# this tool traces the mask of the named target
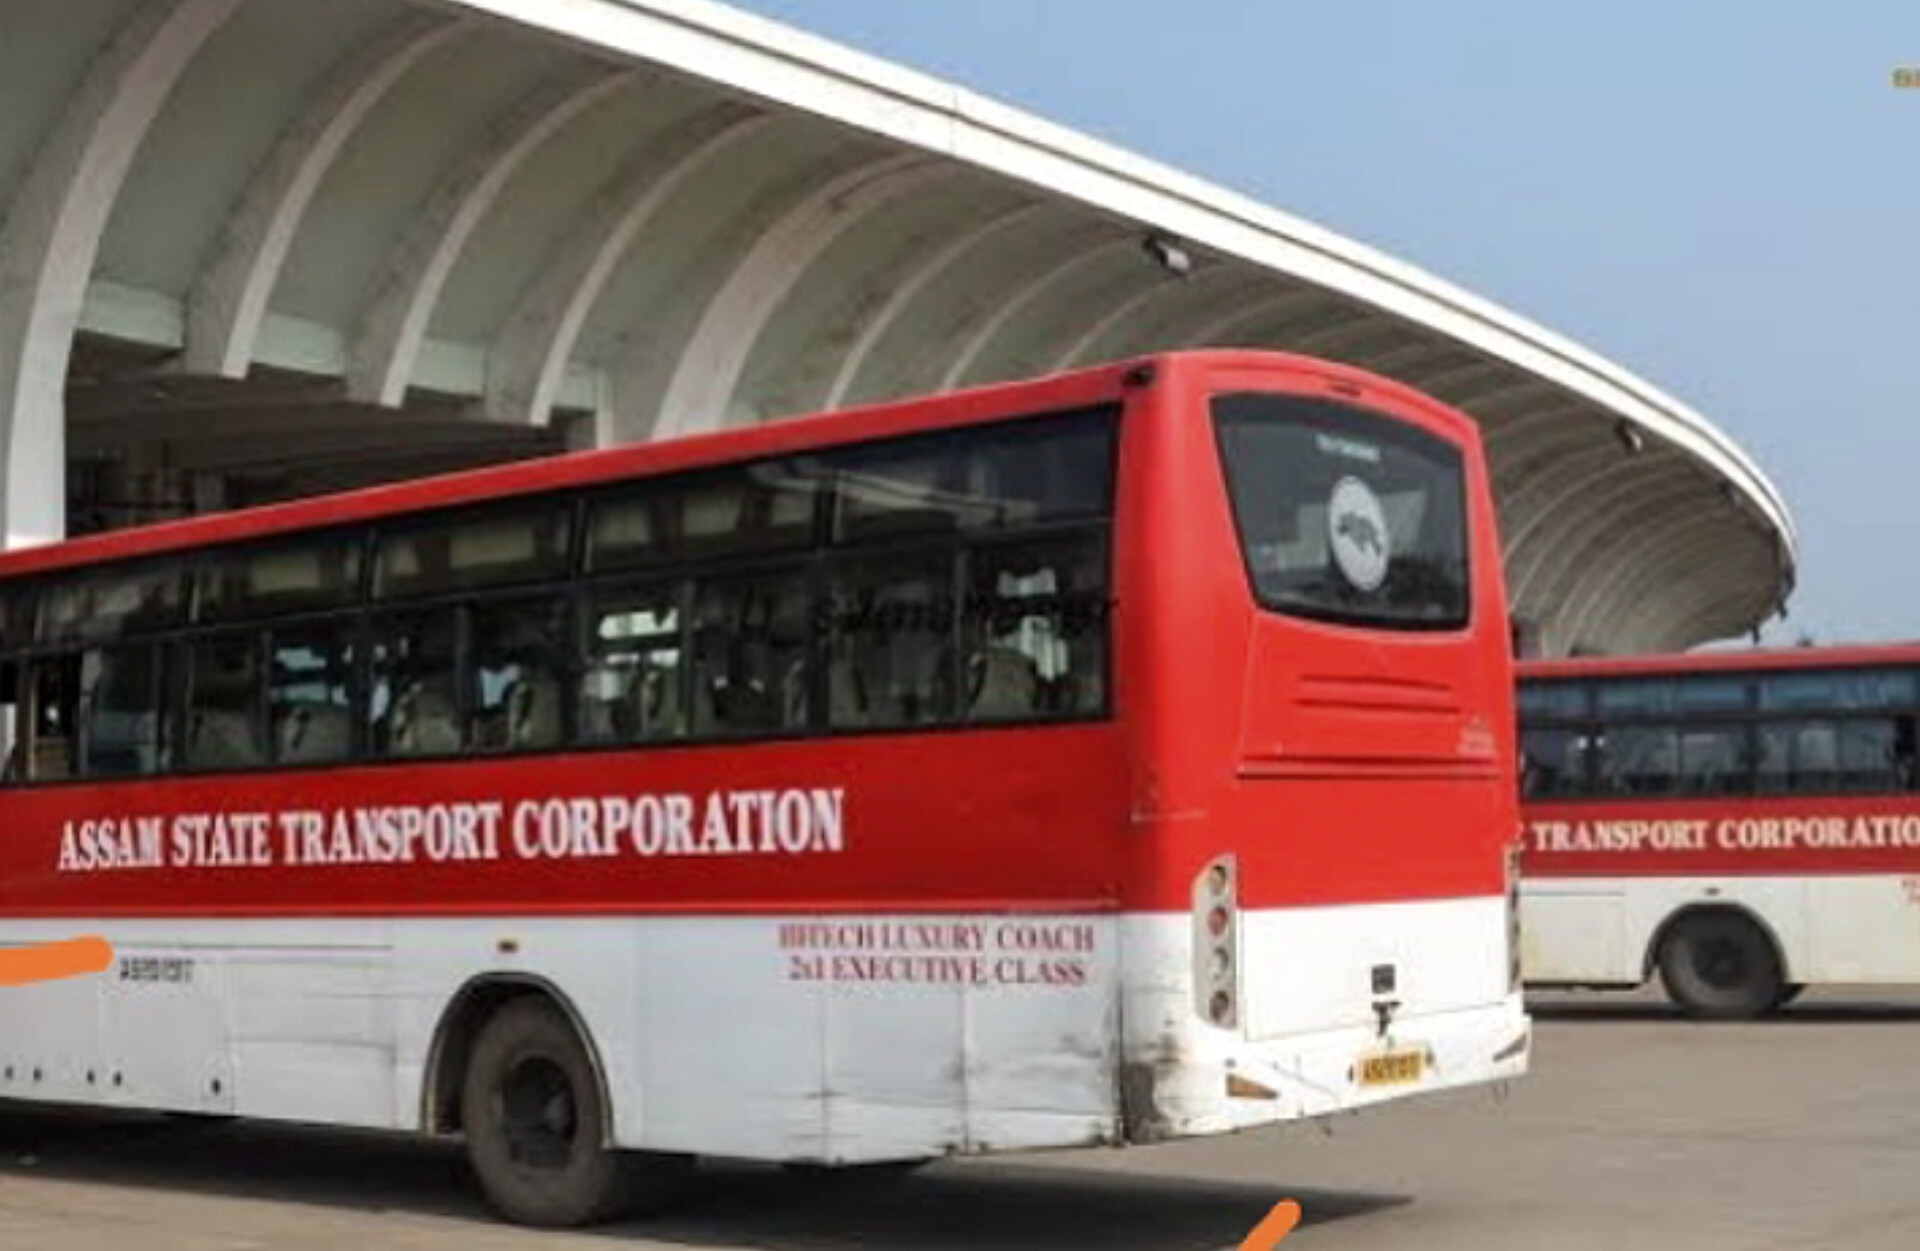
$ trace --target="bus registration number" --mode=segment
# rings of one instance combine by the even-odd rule
[[[1359,1079],[1363,1088],[1409,1084],[1419,1082],[1425,1073],[1425,1049],[1401,1049],[1382,1052],[1361,1057]]]

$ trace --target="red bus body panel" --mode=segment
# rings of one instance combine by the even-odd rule
[[[1244,857],[1243,906],[1263,908],[1499,894],[1501,842],[1512,829],[1509,657],[1497,539],[1474,425],[1411,391],[1339,367],[1251,353],[1206,353],[665,443],[578,454],[104,535],[0,555],[0,579],[504,497],[1108,401],[1124,401],[1113,548],[1112,719],[1098,723],[637,750],[10,788],[3,799],[12,836],[0,842],[0,910],[18,915],[415,914],[486,912],[837,910],[1027,907],[1185,911],[1192,876],[1209,857],[1230,850]],[[1390,635],[1279,618],[1254,606],[1238,547],[1211,421],[1173,419],[1203,409],[1209,390],[1269,389],[1346,399],[1419,425],[1462,446],[1470,483],[1474,621],[1464,632]],[[515,851],[518,804],[685,793],[701,808],[722,793],[825,787],[845,791],[846,848],[831,858],[735,853],[525,859]],[[304,813],[322,813],[330,835],[341,810],[501,803],[488,858],[394,865],[293,865]],[[176,817],[240,813],[230,846],[191,847],[185,871],[58,874],[61,838],[93,820],[165,819],[170,854]],[[251,864],[247,814],[265,814],[272,864]],[[1284,788],[1286,820],[1273,822],[1275,788]]]
[[[1736,877],[1881,874],[1920,874],[1920,793],[1902,793],[1626,799],[1545,800],[1526,803],[1525,873],[1531,878]],[[1517,668],[1518,679],[1602,679],[1702,674],[1755,674],[1879,667],[1920,667],[1920,644],[1882,644],[1866,646],[1747,650],[1523,662]]]

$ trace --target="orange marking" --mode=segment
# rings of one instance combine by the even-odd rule
[[[1240,1251],[1269,1251],[1285,1238],[1298,1224],[1302,1216],[1302,1209],[1295,1200],[1283,1200],[1251,1231],[1240,1247]]]
[[[65,941],[15,948],[0,949],[0,987],[16,986],[101,972],[110,967],[114,957],[112,947],[103,939],[95,935]]]

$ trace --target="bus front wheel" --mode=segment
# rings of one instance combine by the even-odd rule
[[[462,1089],[461,1113],[470,1163],[490,1204],[505,1217],[522,1225],[568,1228],[598,1222],[638,1207],[658,1207],[669,1198],[692,1163],[679,1157],[624,1155],[608,1146],[610,1114],[588,1051],[567,1017],[548,1000],[530,997],[507,1003],[488,1020],[475,1041]]]
[[[1690,1015],[1717,1020],[1748,1020],[1765,1014],[1781,1003],[1783,980],[1779,959],[1768,936],[1755,923],[1733,912],[1710,912],[1686,916],[1675,923],[1661,945],[1659,963],[1662,979],[1669,996]]]

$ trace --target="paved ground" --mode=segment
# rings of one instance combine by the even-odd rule
[[[1280,1197],[1302,1201],[1307,1223],[1284,1244],[1316,1251],[1367,1248],[1479,1251],[1846,1248],[1850,1251],[1920,1247],[1920,996],[1812,995],[1780,1021],[1741,1027],[1682,1023],[1651,1000],[1542,1000],[1538,1070],[1503,1103],[1479,1093],[1340,1122],[1331,1137],[1303,1128],[1151,1150],[945,1165],[899,1183],[818,1183],[767,1170],[713,1169],[673,1218],[581,1235],[534,1234],[493,1225],[473,1199],[456,1152],[403,1140],[248,1127],[214,1128],[0,1111],[0,1247],[8,1251],[238,1251],[262,1247],[288,1251],[488,1251],[531,1248],[817,1251],[853,1247],[932,1251],[1100,1248],[1104,1251],[1204,1251],[1234,1247]]]

